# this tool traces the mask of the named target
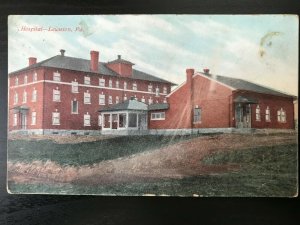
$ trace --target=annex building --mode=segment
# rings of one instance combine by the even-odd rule
[[[9,74],[9,122],[8,126],[11,133],[37,134],[83,134],[87,135],[108,134],[165,134],[218,131],[231,132],[235,130],[258,129],[294,129],[294,101],[296,97],[244,80],[211,74],[207,68],[202,72],[197,72],[193,69],[186,69],[186,81],[171,92],[173,83],[135,69],[133,63],[119,57],[111,62],[99,62],[99,51],[90,51],[90,60],[65,56],[65,50],[60,50],[61,54],[39,62],[33,57],[29,57],[29,66]]]

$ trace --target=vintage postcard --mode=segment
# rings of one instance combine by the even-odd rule
[[[241,196],[294,197],[298,195],[298,62],[299,18],[294,15],[87,15],[69,16],[11,15],[8,19],[8,92],[8,160],[7,189],[9,193],[28,193],[94,195],[158,196]]]

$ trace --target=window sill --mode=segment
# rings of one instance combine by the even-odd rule
[[[87,103],[86,102],[83,104],[91,104],[91,102]]]
[[[193,124],[202,124],[202,121],[197,121],[199,122],[193,122]]]
[[[155,121],[156,120],[165,120],[165,118],[157,119],[152,119],[152,118],[150,119]]]
[[[76,115],[80,114],[77,112],[78,113],[71,112],[71,114]]]
[[[54,126],[59,125],[61,124],[52,124]]]
[[[73,92],[72,90],[72,93],[76,93],[75,94],[80,92]]]
[[[92,125],[84,125],[84,127],[88,127]]]
[[[59,100],[53,100],[53,102],[62,102]]]

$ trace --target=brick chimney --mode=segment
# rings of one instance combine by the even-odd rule
[[[204,68],[206,69],[203,69],[203,71],[205,74],[209,74],[209,70],[210,71],[208,68]]]
[[[33,57],[29,57],[29,66],[30,66],[37,63],[37,58]]]
[[[91,71],[96,72],[98,72],[99,56],[99,52],[97,51],[90,51],[90,57],[91,55],[90,63],[90,67]]]
[[[189,68],[187,69],[186,70],[186,80],[187,90],[186,95],[187,93],[186,100],[186,107],[185,107],[187,111],[188,118],[190,128],[193,128],[193,93],[194,92],[193,87],[193,81],[194,69]]]

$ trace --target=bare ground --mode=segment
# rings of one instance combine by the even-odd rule
[[[20,183],[63,183],[65,182],[89,185],[110,184],[128,182],[138,182],[155,180],[163,178],[180,178],[198,175],[222,173],[228,171],[239,170],[239,165],[205,165],[201,164],[201,160],[209,154],[219,151],[228,151],[236,149],[247,149],[253,147],[270,146],[296,143],[297,139],[296,134],[257,135],[225,134],[221,135],[199,137],[185,141],[159,149],[136,154],[127,157],[104,161],[90,166],[83,166],[79,167],[71,166],[62,166],[50,161],[45,162],[37,161],[28,164],[20,162],[14,163],[8,162],[9,180]]]

